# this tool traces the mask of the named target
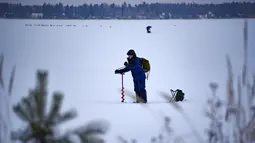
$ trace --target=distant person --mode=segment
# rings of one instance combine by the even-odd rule
[[[146,72],[149,72],[150,70],[150,65],[148,60],[144,58],[140,58],[136,55],[135,51],[131,49],[127,53],[128,56],[127,59],[128,62],[124,62],[125,68],[115,70],[115,74],[123,74],[126,72],[131,71],[132,76],[133,78],[134,86],[134,90],[136,94],[136,101],[133,103],[147,103],[147,93],[145,87],[146,87],[145,83],[146,77]]]
[[[146,27],[147,33],[151,33],[151,30],[152,26],[148,26]]]

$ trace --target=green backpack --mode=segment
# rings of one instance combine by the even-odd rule
[[[142,64],[142,69],[145,70],[143,71],[147,73],[147,80],[150,72],[151,67],[149,62],[150,61],[146,59],[141,57],[140,60],[141,58]]]

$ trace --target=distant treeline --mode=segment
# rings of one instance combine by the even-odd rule
[[[54,5],[45,3],[42,5],[37,5],[31,6],[19,4],[0,3],[0,18],[19,18],[52,19],[188,19],[211,18],[255,18],[255,3],[245,3],[247,2],[240,3],[232,2],[234,3],[212,4],[186,4],[184,3],[176,4],[154,3],[150,4],[143,2],[145,3],[134,5],[123,3],[122,5],[110,4],[85,4],[77,6],[68,5],[64,5],[61,3]]]

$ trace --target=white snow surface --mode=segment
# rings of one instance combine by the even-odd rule
[[[129,49],[134,49],[138,56],[147,58],[151,64],[151,72],[146,84],[149,102],[165,100],[158,94],[158,90],[170,93],[170,89],[175,89],[179,88],[183,90],[188,101],[179,104],[189,116],[194,125],[201,135],[206,139],[204,131],[209,125],[203,114],[206,106],[206,99],[210,96],[211,92],[208,86],[210,82],[216,82],[220,85],[217,93],[222,99],[226,100],[226,87],[227,73],[226,54],[231,58],[234,76],[241,75],[243,59],[243,19],[233,20],[8,20],[0,19],[0,52],[4,52],[5,58],[3,77],[9,77],[12,66],[16,64],[16,74],[12,100],[12,104],[17,103],[22,97],[27,95],[28,89],[35,86],[35,73],[37,69],[44,69],[49,71],[49,91],[50,95],[55,91],[62,91],[65,95],[63,110],[74,108],[78,111],[78,117],[60,127],[66,129],[76,127],[95,119],[104,119],[110,122],[110,129],[105,138],[109,143],[117,142],[116,136],[120,135],[128,139],[136,138],[140,143],[149,142],[151,137],[157,135],[163,126],[163,114],[172,117],[171,125],[176,135],[190,135],[186,138],[189,143],[196,142],[195,138],[190,136],[191,130],[179,112],[167,104],[148,104],[148,107],[132,104],[120,104],[121,96],[120,92],[121,84],[121,76],[114,74],[114,70],[122,66],[126,59],[126,54]],[[249,19],[248,63],[249,67],[248,74],[252,75],[255,71],[255,37],[255,19]],[[124,75],[124,88],[133,92],[133,81],[130,72]],[[13,113],[12,117],[13,129],[25,126]],[[151,34],[145,33],[148,25],[152,26]],[[36,24],[48,24],[49,26],[36,26]],[[127,96],[126,101],[132,101]],[[64,26],[50,26],[51,25],[62,25]],[[9,78],[5,78],[6,84]]]

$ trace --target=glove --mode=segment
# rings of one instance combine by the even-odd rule
[[[120,70],[115,70],[115,74],[120,74],[124,75],[124,72],[120,72]]]
[[[120,71],[119,70],[115,70],[115,74],[120,74]]]
[[[128,62],[125,62],[124,65],[127,66],[128,64]]]

